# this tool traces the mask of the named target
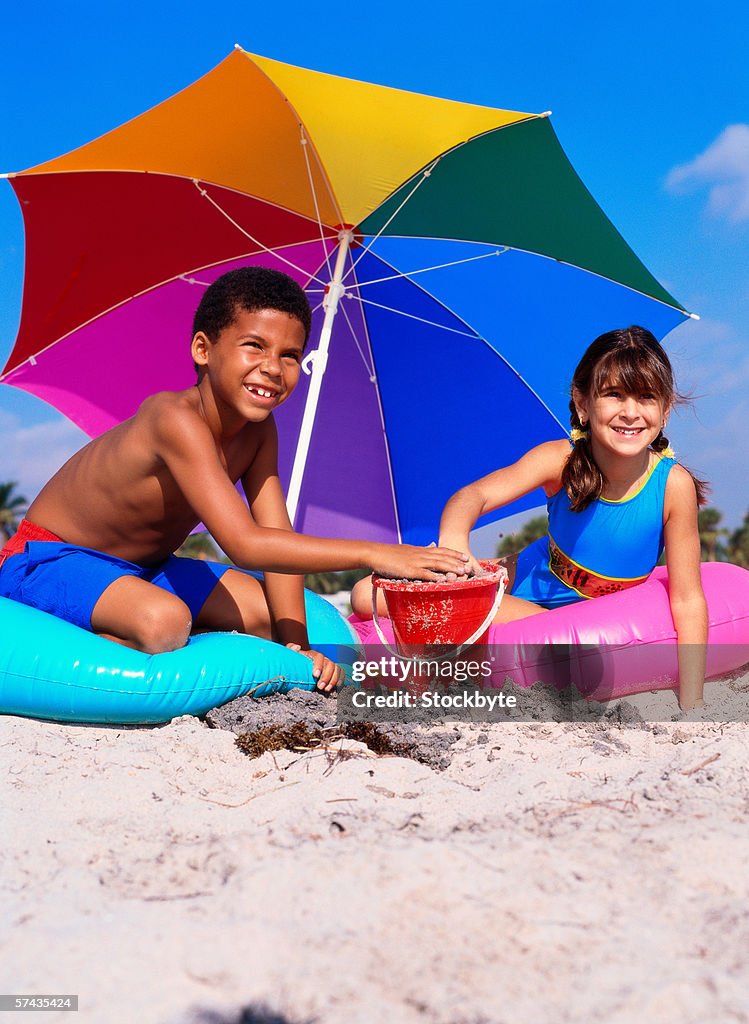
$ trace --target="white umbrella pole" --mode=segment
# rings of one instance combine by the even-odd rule
[[[346,259],[353,236],[353,231],[343,230],[338,234],[339,244],[333,276],[323,302],[325,315],[319,341],[318,348],[307,356],[302,364],[304,369],[311,362],[312,366],[310,383],[287,495],[287,510],[294,526],[298,506],[302,482],[323,378],[326,368],[333,325],[340,298],[346,293],[342,282]]]

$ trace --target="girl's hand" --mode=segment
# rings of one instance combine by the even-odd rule
[[[467,568],[469,575],[477,575],[481,573],[482,569],[478,560],[472,554],[469,547],[467,538],[440,534],[438,543],[440,547],[446,547],[450,549],[458,550],[466,555],[468,559]]]
[[[467,553],[469,558],[469,562],[468,564],[472,575],[480,575],[483,571],[482,567],[479,562],[472,554],[469,549],[466,553]]]
[[[317,681],[316,689],[325,693],[331,692],[344,683],[344,669],[319,652],[309,649],[303,649],[299,644],[287,643],[287,648],[298,652],[313,661],[313,676]]]

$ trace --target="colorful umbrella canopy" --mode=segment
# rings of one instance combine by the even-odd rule
[[[547,116],[482,107],[392,89],[285,65],[238,49],[213,70],[171,99],[72,153],[8,177],[22,206],[26,232],[25,284],[19,334],[0,379],[48,401],[93,437],[130,416],[153,391],[189,387],[195,380],[189,352],[192,316],[205,287],[228,269],[257,264],[286,271],[306,289],[315,311],[309,361],[296,392],[278,412],[282,476],[296,528],[311,533],[424,543],[434,539],[441,506],[454,489],[518,457],[535,443],[566,435],[568,379],[585,345],[604,330],[640,322],[661,338],[688,315],[637,258],[586,190],[560,147]],[[502,511],[504,515],[540,503],[532,494]]]

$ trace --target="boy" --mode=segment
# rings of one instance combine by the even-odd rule
[[[289,397],[297,383],[312,318],[304,291],[287,275],[262,268],[245,268],[225,274],[206,290],[194,319],[192,350],[198,383],[185,391],[157,393],[145,400],[134,417],[90,442],[60,469],[32,503],[20,530],[0,554],[0,594],[42,609],[115,641],[151,654],[181,648],[192,632],[233,629],[277,640],[311,657],[319,690],[330,691],[342,680],[337,665],[308,648],[301,573],[367,567],[395,577],[435,578],[435,572],[465,572],[465,555],[449,550],[308,537],[292,532],[277,472],[277,434],[271,412]],[[264,583],[224,565],[177,557],[172,554],[201,520],[238,567],[266,570]],[[241,480],[250,511],[233,486]]]

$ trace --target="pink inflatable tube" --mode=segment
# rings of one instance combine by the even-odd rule
[[[649,690],[676,688],[678,677],[676,637],[669,605],[667,571],[659,566],[644,584],[620,593],[583,602],[511,623],[491,627],[486,652],[493,668],[488,686],[502,686],[506,679],[526,688],[539,681],[562,688],[573,683],[584,696],[601,701],[614,699]],[[714,678],[736,670],[749,663],[749,571],[728,563],[704,563],[701,569],[709,616],[707,678]],[[351,622],[364,645],[380,645],[371,621],[351,617]],[[393,642],[389,620],[380,621],[388,642]],[[465,655],[481,660],[480,647]]]

